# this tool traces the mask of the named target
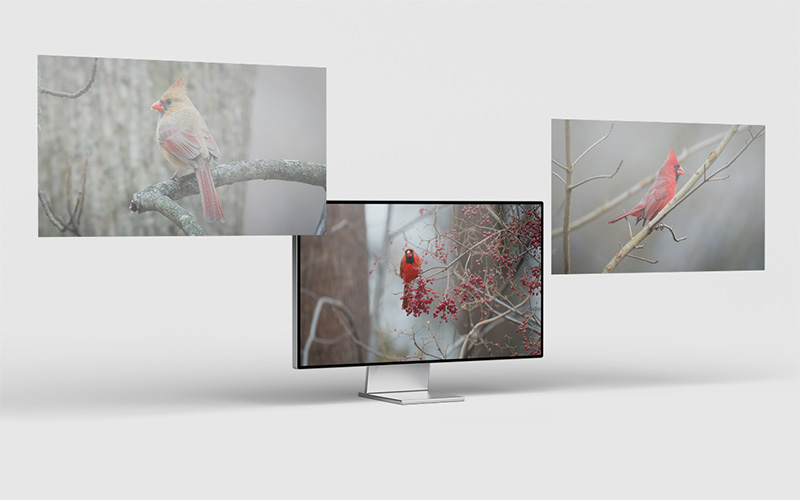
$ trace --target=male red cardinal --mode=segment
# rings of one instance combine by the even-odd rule
[[[200,191],[204,215],[207,220],[224,222],[224,216],[209,169],[210,160],[220,161],[219,149],[204,120],[185,92],[185,83],[181,77],[150,107],[160,112],[156,136],[162,154],[172,164],[178,168],[172,178],[176,180],[179,170],[194,170]]]
[[[643,225],[654,218],[675,195],[678,176],[685,173],[680,166],[673,150],[671,148],[669,156],[659,171],[656,179],[653,185],[645,194],[639,203],[631,210],[609,221],[609,225],[627,216],[632,215],[637,217],[635,225],[641,220],[643,220]]]
[[[412,248],[406,249],[400,265],[400,275],[404,282],[404,293],[402,307],[405,310],[408,306],[408,301],[407,296],[410,290],[410,282],[414,280],[420,273],[421,259],[417,253]]]

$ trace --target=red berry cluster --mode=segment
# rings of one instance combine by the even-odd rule
[[[454,298],[449,294],[445,292],[433,315],[434,318],[440,318],[440,320],[448,321],[448,313],[453,321],[457,321],[456,315],[458,311]]]
[[[537,335],[533,339],[529,334],[529,329],[528,325],[530,318],[530,314],[526,311],[523,315],[522,322],[517,329],[517,333],[519,334],[522,340],[522,345],[526,352],[530,355],[536,354],[535,350],[535,340],[541,337]]]
[[[474,222],[476,226],[484,225],[488,223],[490,219],[490,215],[488,211],[485,211],[485,205],[478,205],[474,206],[464,206],[462,209],[462,213],[467,219],[471,221],[475,216],[478,220]]]
[[[436,279],[434,277],[426,278],[418,277],[412,282],[412,286],[404,293],[402,299],[407,300],[408,306],[406,310],[407,315],[411,315],[418,317],[423,314],[428,314],[430,310],[431,305],[434,301],[437,293],[428,286]]]
[[[433,242],[433,256],[440,261],[446,263],[448,259],[449,254],[454,251],[453,249],[447,250],[447,244],[440,238],[436,238]]]
[[[532,268],[527,268],[525,274],[519,279],[522,285],[527,288],[528,294],[538,296],[541,290],[542,285],[541,276],[541,264],[540,264]]]

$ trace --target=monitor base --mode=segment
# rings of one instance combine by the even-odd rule
[[[416,391],[400,391],[394,392],[372,393],[359,392],[358,395],[365,398],[402,405],[452,402],[461,402],[465,400],[464,396],[442,394],[425,390],[420,390]]]
[[[407,365],[368,366],[364,391],[359,392],[359,396],[366,398],[403,405],[414,404],[450,402],[457,402],[464,401],[464,397],[433,392],[428,391],[430,364],[410,364]]]

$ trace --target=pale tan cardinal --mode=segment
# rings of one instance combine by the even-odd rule
[[[180,170],[191,170],[195,172],[201,196],[204,215],[207,220],[224,222],[224,215],[215,188],[209,168],[211,160],[219,161],[220,157],[219,149],[204,120],[185,92],[185,83],[181,77],[150,107],[160,112],[156,136],[162,154],[172,164],[178,168],[172,178],[176,179]]]

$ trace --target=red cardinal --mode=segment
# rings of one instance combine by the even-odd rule
[[[645,194],[639,203],[631,210],[609,221],[609,225],[627,216],[632,215],[637,217],[635,225],[642,219],[644,226],[648,220],[653,219],[675,195],[678,176],[685,174],[680,166],[673,150],[671,148],[669,155],[663,166],[659,170],[657,177],[653,185]]]
[[[210,160],[220,161],[219,149],[204,120],[185,92],[185,83],[181,77],[150,107],[160,112],[156,136],[162,154],[172,164],[178,168],[172,178],[176,180],[179,170],[194,170],[201,196],[204,215],[207,220],[224,222],[224,216],[209,169]]]
[[[414,280],[420,273],[421,259],[413,249],[409,248],[404,251],[404,256],[401,261],[400,268],[400,275],[404,282],[404,292],[402,306],[404,310],[408,308],[408,301],[407,296],[410,290],[410,282]]]

